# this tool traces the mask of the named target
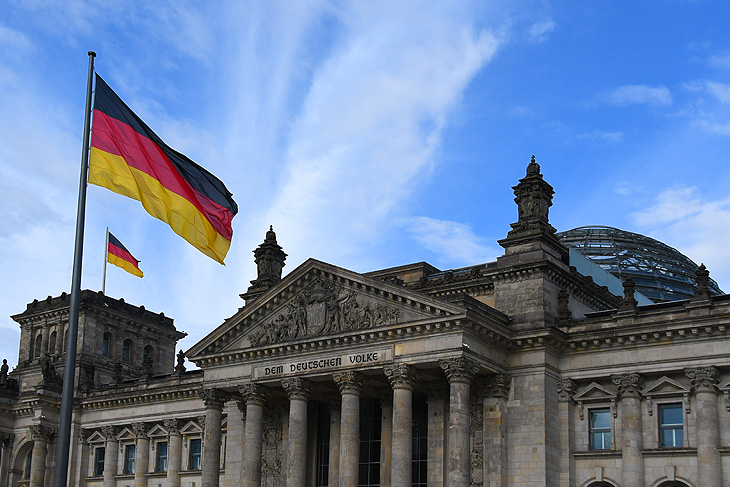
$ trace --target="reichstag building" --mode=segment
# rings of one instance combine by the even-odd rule
[[[272,228],[254,253],[258,276],[241,296],[245,305],[187,351],[176,353],[177,342],[184,336],[165,315],[91,291],[82,292],[69,485],[93,487],[540,487],[727,487],[730,483],[730,295],[723,295],[706,270],[664,244],[603,226],[558,233],[547,217],[554,193],[534,159],[513,189],[519,217],[499,244],[505,251],[496,261],[444,271],[422,262],[360,274],[312,258],[282,277],[286,256]],[[13,318],[21,329],[18,366],[0,370],[0,487],[50,487],[54,468],[69,295],[33,301]],[[200,368],[186,371],[185,357]],[[603,238],[614,247],[590,244]]]

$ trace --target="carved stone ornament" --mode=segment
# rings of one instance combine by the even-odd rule
[[[87,439],[89,436],[89,432],[81,428],[79,428],[76,432],[77,440],[79,444],[83,444]]]
[[[641,398],[641,391],[643,383],[643,378],[637,373],[624,373],[622,374],[611,375],[611,379],[612,383],[617,386],[619,397],[628,397]]]
[[[393,389],[407,389],[412,391],[414,389],[416,378],[414,369],[406,364],[396,364],[392,365],[384,366],[384,373],[388,379]]]
[[[691,302],[698,301],[705,301],[710,299],[709,280],[709,272],[703,263],[702,263],[696,272],[697,290],[696,288],[694,295],[690,299]]]
[[[240,393],[243,397],[246,404],[251,404],[256,405],[263,406],[264,403],[269,392],[261,385],[257,384],[249,383],[251,384],[245,384],[238,389]]]
[[[147,430],[145,423],[141,422],[136,422],[132,424],[132,429],[135,433],[135,437],[139,439],[142,438],[146,438],[146,434]]]
[[[180,435],[180,425],[178,419],[166,419],[162,422],[169,435]]]
[[[34,441],[48,442],[55,431],[55,430],[43,425],[30,425],[29,428],[31,439]]]
[[[318,277],[311,280],[298,292],[281,312],[270,321],[264,323],[249,338],[252,345],[257,346],[282,342],[295,339],[394,324],[398,322],[399,310],[393,307],[367,301],[364,297],[358,295],[352,290],[345,290],[330,280]]]
[[[576,393],[577,383],[571,379],[566,378],[564,379],[559,379],[557,382],[557,390],[560,403],[561,402],[566,402],[570,400],[572,395]]]
[[[183,350],[182,349],[178,352],[177,357],[177,363],[174,370],[179,375],[183,375],[186,370],[186,368],[184,364],[185,362],[185,354]]]
[[[223,405],[230,399],[231,395],[227,392],[219,389],[211,388],[203,389],[198,390],[199,396],[204,403],[206,408],[214,408],[220,410],[222,410]]]
[[[107,442],[112,441],[116,441],[116,429],[115,427],[110,425],[105,425],[107,426],[103,426],[100,428],[102,434],[105,438]]]
[[[635,284],[632,278],[628,277],[623,283],[624,297],[618,309],[618,311],[622,312],[627,311],[634,311],[637,309],[638,301],[634,298],[635,290]]]
[[[695,392],[716,392],[717,379],[718,373],[716,367],[712,366],[708,366],[704,367],[694,367],[685,369],[685,376],[690,379]]]
[[[561,289],[558,294],[557,311],[557,318],[561,320],[569,320],[571,317],[571,313],[569,307],[570,295],[565,289]]]
[[[494,374],[494,375],[486,379],[483,384],[483,389],[482,393],[484,397],[491,397],[508,398],[510,387],[510,380],[505,374]]]
[[[549,208],[552,204],[552,199],[554,191],[551,185],[544,181],[539,165],[535,161],[535,156],[533,155],[530,163],[527,167],[526,176],[513,188],[518,209],[518,222],[511,224],[512,229],[508,234],[508,238],[535,231],[540,231],[551,234],[555,233],[556,229],[549,224],[548,216]]]
[[[440,364],[450,384],[451,382],[471,383],[474,377],[479,370],[479,366],[467,358],[461,357],[441,360]]]
[[[0,433],[0,446],[11,446],[15,439],[15,435],[12,433]]]
[[[333,373],[333,379],[340,391],[341,395],[350,394],[359,396],[364,385],[364,379],[359,373],[352,371],[348,371],[344,372]]]
[[[290,378],[288,379],[282,379],[282,386],[285,390],[290,400],[302,400],[307,401],[311,392],[311,386],[308,380],[300,378]]]

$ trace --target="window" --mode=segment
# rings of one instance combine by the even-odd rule
[[[331,415],[329,409],[323,404],[319,404],[317,415],[317,437],[316,482],[316,487],[328,487],[329,463],[329,443]]]
[[[659,425],[660,447],[683,447],[683,415],[682,406],[679,402],[675,404],[659,404]]]
[[[609,407],[608,408],[592,409],[589,412],[589,448],[592,450],[606,450],[610,449],[611,441],[611,415]]]
[[[32,448],[28,453],[26,457],[26,459],[24,471],[24,479],[30,479],[31,474],[32,458]]]
[[[93,476],[102,476],[104,471],[105,449],[104,447],[96,447],[94,453],[94,459]]]
[[[426,394],[413,393],[412,404],[412,487],[427,487],[427,461],[428,411],[427,398]]]
[[[35,358],[40,358],[42,354],[42,334],[39,333],[36,338],[35,341]]]
[[[167,460],[168,446],[167,442],[158,442],[155,446],[156,450],[155,457],[155,472],[163,472],[167,471]]]
[[[57,332],[53,331],[50,335],[49,340],[49,346],[48,344],[49,353],[55,353],[56,351]]]
[[[123,343],[122,356],[122,360],[127,362],[131,362],[132,360],[132,353],[133,343],[131,339],[125,339]]]
[[[134,474],[135,468],[135,452],[136,448],[134,444],[125,446],[124,457],[123,474]]]
[[[197,439],[191,439],[189,443],[189,470],[201,470],[201,439]]]
[[[107,356],[111,355],[111,345],[112,337],[111,333],[107,332],[106,331],[103,335],[102,344],[102,355]]]
[[[359,470],[359,487],[374,487],[380,485],[380,455],[382,411],[378,402],[374,399],[364,399],[360,401],[360,409],[361,413],[360,422],[360,447]]]

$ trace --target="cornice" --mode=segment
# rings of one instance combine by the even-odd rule
[[[193,399],[199,399],[200,383],[196,383],[184,386],[175,385],[168,389],[164,390],[154,390],[148,391],[135,388],[125,392],[115,392],[113,395],[107,394],[96,396],[88,397],[80,401],[80,405],[83,410],[91,410],[111,408],[126,407],[131,405],[135,405]]]

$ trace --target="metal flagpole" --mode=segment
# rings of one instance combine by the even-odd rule
[[[106,234],[104,252],[103,278],[102,287],[102,294],[106,295],[105,294],[105,288],[106,276],[108,256],[109,236],[109,231],[107,226],[106,228]]]
[[[67,482],[73,405],[76,350],[77,344],[81,282],[86,194],[88,161],[89,157],[89,142],[94,64],[95,52],[89,51],[89,62],[85,116],[78,202],[71,291],[70,298],[69,321],[64,364],[62,395],[53,483],[53,487],[67,487]]]

